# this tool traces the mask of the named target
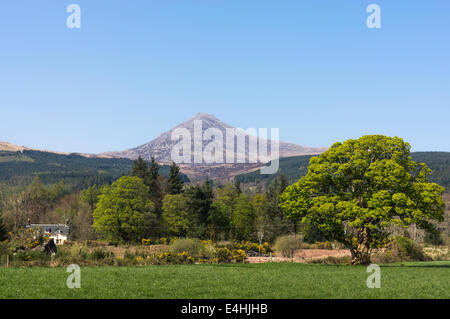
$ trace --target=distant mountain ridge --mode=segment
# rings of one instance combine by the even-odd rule
[[[191,149],[192,157],[194,157],[195,151],[194,145],[195,141],[193,140],[194,134],[194,125],[195,121],[201,121],[203,133],[212,127],[221,131],[223,135],[223,144],[225,149],[225,144],[226,130],[235,128],[223,122],[210,114],[203,113],[199,113],[192,118],[178,125],[172,129],[161,134],[153,140],[147,143],[137,147],[122,151],[112,152],[108,152],[99,154],[107,157],[136,159],[140,156],[146,160],[150,160],[153,156],[157,162],[168,163],[172,162],[171,153],[172,149],[178,142],[178,140],[172,140],[172,132],[177,129],[182,128],[186,128],[190,133],[192,138],[191,143]],[[302,155],[316,155],[324,152],[327,148],[323,147],[319,148],[301,146],[293,143],[288,143],[279,141],[279,157],[286,157]],[[246,154],[239,154],[244,157],[248,159],[250,152],[248,145],[248,133],[245,150]],[[272,144],[270,139],[266,139],[269,153],[270,153]],[[202,150],[211,141],[203,141]],[[259,143],[266,138],[258,137],[257,142]],[[261,161],[267,163],[271,158]],[[235,144],[235,154],[237,151],[236,142]]]
[[[185,121],[168,131],[162,133],[158,137],[147,143],[137,147],[121,151],[96,154],[79,153],[59,152],[35,149],[16,145],[6,142],[0,142],[0,151],[15,152],[33,151],[68,156],[78,156],[87,158],[124,159],[135,160],[140,156],[145,160],[150,161],[152,157],[161,164],[168,164],[172,162],[172,150],[179,140],[172,140],[172,134],[176,129],[183,128],[187,129],[191,136],[191,149],[192,159],[199,154],[198,150],[203,153],[206,146],[211,143],[211,140],[201,140],[202,145],[198,145],[194,146],[194,125],[201,120],[202,134],[209,129],[217,129],[223,134],[223,163],[196,163],[192,160],[190,164],[185,164],[178,163],[181,168],[181,172],[186,174],[195,181],[202,180],[206,178],[215,179],[223,181],[229,180],[237,175],[255,171],[262,167],[273,158],[272,149],[273,141],[268,138],[260,136],[256,137],[257,150],[262,143],[267,143],[267,156],[263,157],[257,151],[252,153],[252,149],[249,146],[250,135],[245,133],[245,142],[244,153],[237,145],[237,137],[234,137],[234,145],[235,163],[226,163],[226,133],[227,129],[235,129],[234,127],[223,122],[211,114],[199,113],[193,117]],[[288,143],[279,141],[279,158],[306,155],[315,155],[320,154],[326,150],[326,147],[318,148],[302,146],[292,143]],[[251,162],[249,159],[251,155],[258,159],[257,163]],[[244,158],[245,163],[237,163],[237,157]],[[270,128],[267,128],[267,134],[270,134]]]

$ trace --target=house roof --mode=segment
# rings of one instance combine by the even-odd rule
[[[32,228],[41,228],[43,232],[48,232],[51,234],[53,234],[59,231],[61,234],[65,235],[69,235],[70,229],[71,228],[67,225],[63,224],[32,224],[28,226]]]

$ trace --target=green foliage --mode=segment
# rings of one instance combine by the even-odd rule
[[[151,160],[148,170],[148,187],[149,185],[151,191],[153,190],[151,189],[156,189],[156,186],[157,180],[161,166],[156,162],[154,157],[152,157]],[[156,192],[153,196],[157,196]],[[169,170],[169,174],[170,176],[170,172]]]
[[[112,258],[114,257],[114,253],[108,250],[107,250],[100,248],[95,248],[93,252],[87,257],[94,260],[100,260],[108,258]]]
[[[13,251],[28,250],[44,244],[48,238],[44,237],[43,233],[42,233],[41,229],[37,228],[20,228],[12,233],[10,240],[8,244]]]
[[[389,243],[385,251],[374,255],[373,260],[377,263],[391,263],[409,261],[424,261],[431,260],[431,258],[424,254],[422,247],[420,246],[411,239],[407,237],[401,236],[394,236]]]
[[[146,162],[143,160],[141,156],[140,155],[138,159],[137,160],[133,162],[132,172],[132,176],[135,176],[141,178],[147,186],[149,186],[149,182],[150,174],[149,169]]]
[[[296,219],[288,219],[283,213],[279,205],[280,203],[280,197],[288,185],[286,178],[281,174],[273,179],[269,185],[265,194],[265,202],[263,214],[266,224],[266,233],[265,240],[272,242],[278,237],[289,232],[296,232],[295,228],[297,221]]]
[[[274,250],[279,253],[284,257],[287,257],[292,258],[297,250],[302,248],[303,243],[300,237],[296,235],[284,235],[277,238],[274,245]]]
[[[209,211],[209,215],[207,221],[209,228],[208,227],[209,233],[209,238],[216,240],[221,237],[223,238],[227,237],[231,224],[232,208],[227,206],[222,202],[216,201],[211,204],[211,206]]]
[[[445,242],[439,232],[426,232],[424,240],[424,242],[433,245],[445,245]]]
[[[187,252],[192,256],[197,259],[201,254],[203,248],[203,244],[199,239],[187,238],[180,238],[170,244],[170,248],[169,249],[173,254],[177,254],[185,252]]]
[[[257,255],[266,254],[272,252],[272,250],[269,244],[270,243],[265,242],[264,244],[260,244],[249,241],[243,240],[239,242],[235,242],[233,248],[237,250],[242,250],[247,254]]]
[[[99,197],[99,201],[93,214],[94,220],[94,228],[110,240],[137,241],[149,234],[154,226],[155,220],[154,209],[154,205],[148,197],[148,188],[140,177],[123,176],[117,181],[113,183],[111,187],[106,187],[102,189],[102,193]]]
[[[297,156],[284,158],[280,158],[279,163],[279,170],[276,174],[270,175],[264,175],[257,171],[236,176],[235,180],[244,183],[261,183],[268,186],[277,176],[284,174],[290,184],[295,182],[302,177],[306,175],[311,155],[306,155],[304,156]],[[431,175],[429,177],[430,182],[433,182],[445,187],[449,192],[450,188],[450,152],[412,152],[411,156],[414,161],[426,163],[427,165],[432,171]]]
[[[239,240],[252,238],[254,235],[254,227],[255,213],[254,208],[250,199],[247,194],[242,194],[235,200],[234,210],[232,218],[232,222],[233,230],[235,238]]]
[[[170,169],[168,181],[167,193],[170,194],[180,194],[183,190],[183,181],[180,177],[180,170],[177,164],[173,162],[170,167]]]
[[[314,259],[310,261],[309,262],[309,263],[314,264],[319,264],[338,265],[350,265],[352,260],[350,256],[337,257],[331,256],[329,256],[325,258]]]
[[[80,198],[81,200],[89,205],[92,211],[93,211],[99,199],[99,194],[100,196],[101,192],[97,185],[94,185],[80,192]]]
[[[322,232],[320,230],[317,226],[313,225],[304,225],[306,226],[302,229],[303,239],[306,243],[310,243],[323,242],[327,240],[327,236]]]
[[[412,161],[410,154],[410,145],[399,138],[392,138],[379,135],[370,135],[340,143],[336,143],[327,151],[320,156],[311,158],[308,174],[286,189],[281,198],[281,207],[287,216],[293,218],[301,218],[302,222],[314,225],[330,238],[345,243],[350,249],[354,257],[353,264],[370,262],[370,247],[378,247],[385,244],[388,236],[387,226],[394,224],[404,227],[413,223],[426,228],[431,220],[443,221],[444,203],[442,197],[444,188],[434,183],[427,182],[430,171],[425,164]]]
[[[423,252],[422,248],[411,239],[403,236],[396,236],[390,245],[389,250],[396,256],[400,257],[402,261],[406,260],[415,261],[423,261],[427,260],[427,259]]]
[[[191,227],[194,223],[194,219],[190,212],[188,202],[188,198],[183,194],[176,194],[174,195],[168,194],[163,198],[162,215],[162,223],[168,235],[186,237],[191,229]]]
[[[201,227],[205,227],[208,222],[208,217],[210,213],[211,206],[214,198],[214,195],[210,181],[206,180],[203,184],[191,186],[192,187],[187,188],[185,193],[188,199],[188,204],[192,215],[196,216],[197,222]],[[203,237],[204,234],[198,234]]]
[[[428,167],[432,170],[429,180],[440,185],[445,187],[447,190],[447,192],[450,191],[450,152],[414,152],[410,154],[415,162],[419,162],[426,163]]]

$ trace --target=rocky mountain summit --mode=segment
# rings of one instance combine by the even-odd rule
[[[204,113],[199,113],[192,118],[163,133],[153,140],[143,145],[123,151],[102,153],[101,155],[109,157],[136,159],[140,156],[145,160],[150,160],[153,156],[159,163],[169,163],[173,161],[172,156],[172,150],[181,139],[181,137],[174,140],[172,138],[173,133],[180,129],[185,129],[189,132],[191,139],[191,166],[205,165],[210,164],[222,164],[220,163],[207,163],[204,159],[201,163],[195,162],[195,156],[197,156],[212,142],[212,138],[208,139],[204,137],[200,140],[201,146],[195,136],[195,130],[201,122],[201,130],[203,134],[214,129],[222,132],[222,140],[220,144],[223,145],[223,163],[226,163],[226,147],[227,129],[235,129],[234,127],[221,121],[212,115]],[[245,136],[245,149],[237,147],[238,142],[236,137],[234,137],[234,147],[235,159],[240,157],[250,164],[249,157],[253,156],[257,156],[258,162],[265,163],[272,159],[271,153],[274,142],[266,137],[256,137],[258,148],[261,143],[267,143],[268,155],[266,158],[258,157],[250,146],[250,136],[255,136],[242,132]],[[279,141],[279,157],[286,157],[302,155],[313,155],[323,153],[327,148],[317,148],[301,146],[293,143],[288,143]],[[236,164],[242,164],[235,160]],[[270,127],[267,132],[270,134]]]

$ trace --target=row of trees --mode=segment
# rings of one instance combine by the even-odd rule
[[[179,168],[174,162],[171,166],[168,180],[158,174],[159,166],[153,159],[148,164],[140,158],[135,161],[131,176],[124,176],[110,186],[102,188],[93,214],[95,230],[112,240],[131,241],[136,241],[142,238],[158,238],[162,236],[173,236],[207,238],[215,240],[224,239],[253,239],[271,241],[281,234],[287,233],[295,228],[295,223],[283,215],[279,207],[279,198],[281,194],[288,185],[285,177],[281,176],[274,181],[265,194],[243,194],[239,183],[231,183],[218,187],[213,187],[212,181],[208,180],[201,184],[185,186],[179,175]]]
[[[71,225],[71,234],[74,239],[92,239],[97,237],[92,228],[92,220],[93,202],[89,203],[88,199],[85,195],[86,191],[79,193],[68,190],[63,180],[51,186],[44,186],[39,177],[35,177],[31,184],[26,186],[18,185],[11,187],[4,184],[0,185],[0,215],[2,218],[4,227],[10,232],[14,232],[30,224],[41,223],[67,223]]]
[[[230,183],[223,186],[215,186],[209,180],[197,185],[184,185],[177,165],[173,163],[167,179],[159,174],[160,166],[153,160],[148,164],[140,158],[134,162],[131,176],[124,176],[113,183],[100,188],[94,186],[77,194],[65,194],[63,182],[50,187],[43,187],[37,179],[24,190],[4,199],[0,198],[0,205],[7,227],[14,229],[31,221],[35,223],[69,219],[78,238],[92,236],[92,224],[96,232],[111,240],[126,241],[138,241],[144,238],[158,238],[162,236],[175,236],[220,239],[271,241],[282,234],[298,232],[298,222],[308,225],[309,237],[315,236],[341,242],[351,250],[354,264],[366,264],[370,262],[371,249],[385,246],[392,231],[392,226],[405,227],[414,226],[432,233],[437,233],[435,222],[443,222],[445,205],[442,197],[444,188],[427,180],[431,172],[425,164],[414,162],[411,157],[409,144],[396,137],[392,138],[380,135],[372,135],[335,144],[320,156],[312,157],[306,175],[290,186],[282,175],[276,177],[264,193],[243,193],[239,183]],[[0,236],[3,228],[0,222]]]

